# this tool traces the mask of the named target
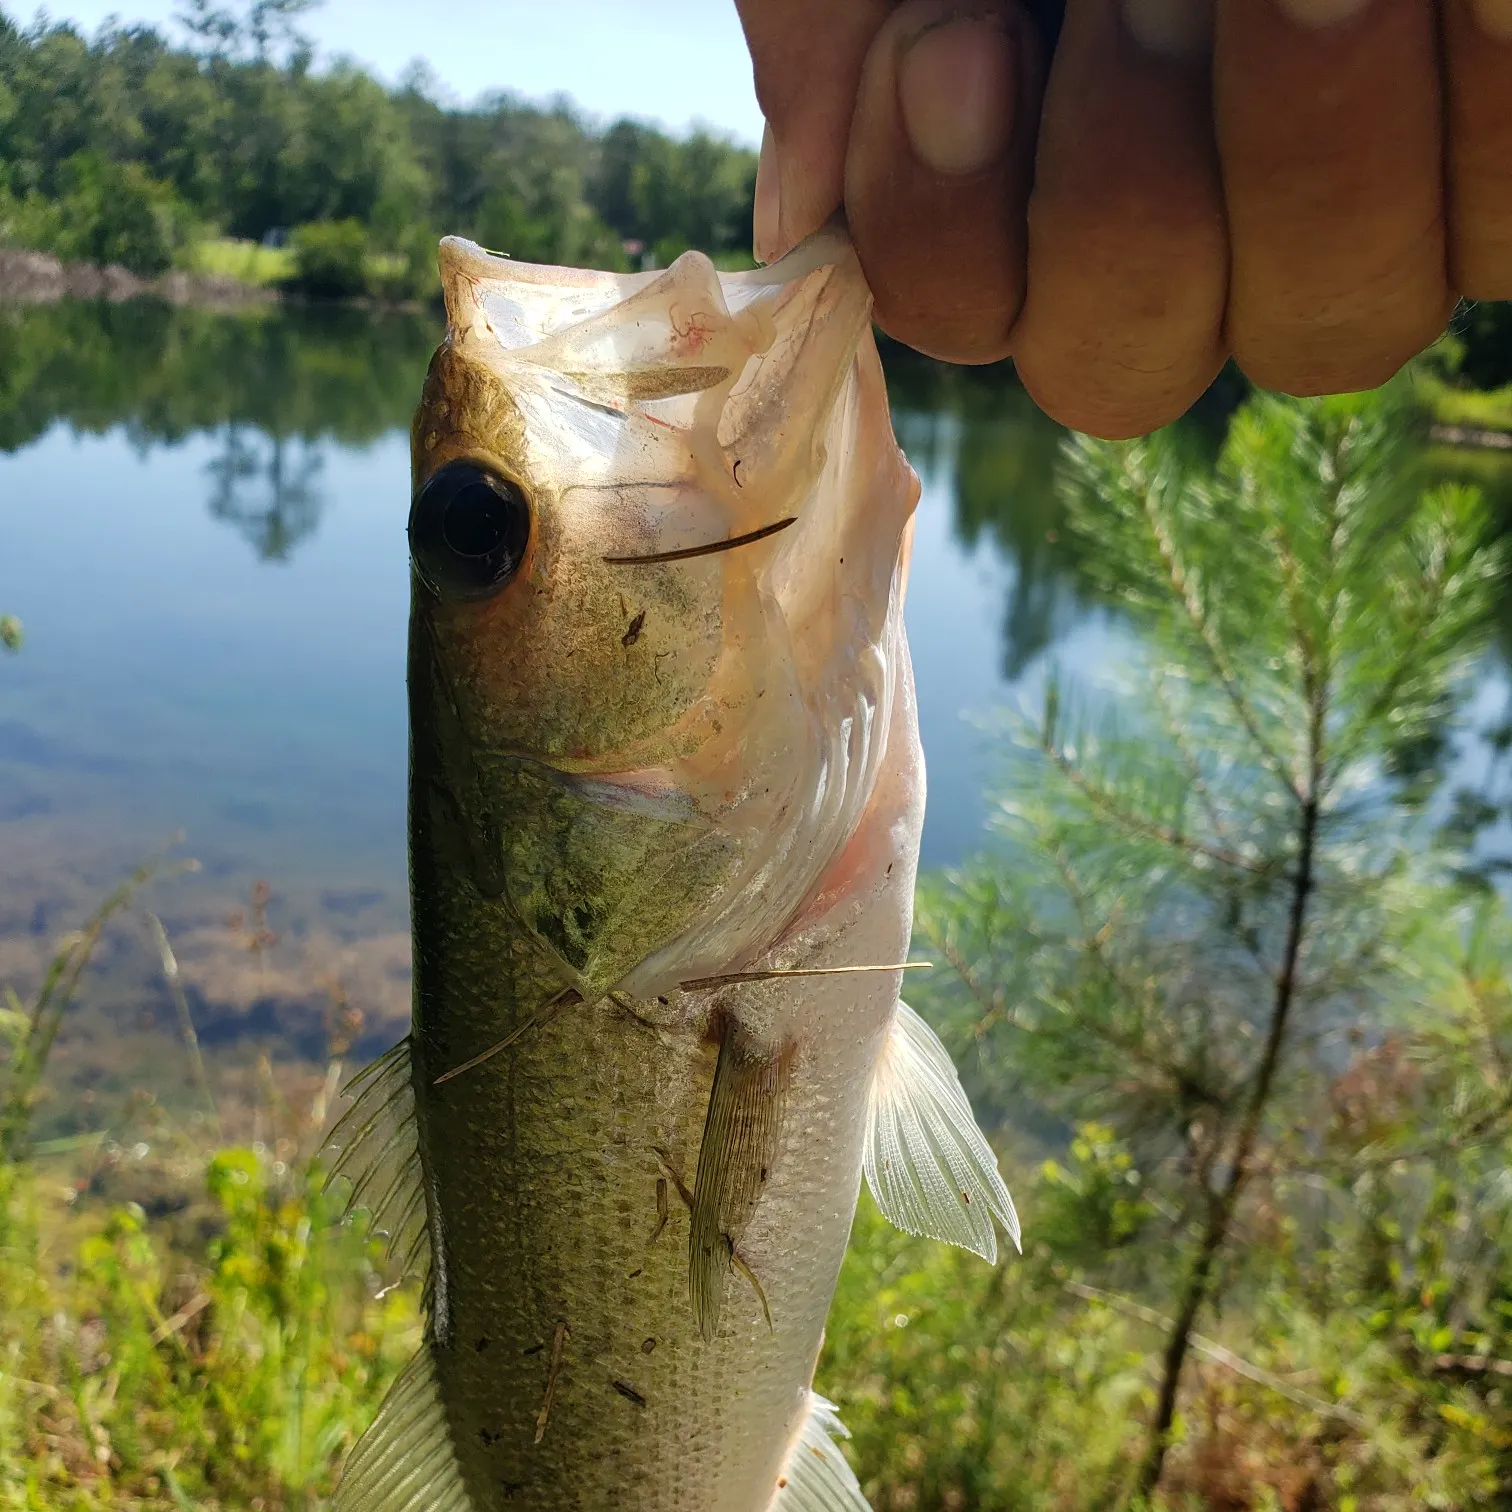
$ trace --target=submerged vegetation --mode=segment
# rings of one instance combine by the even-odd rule
[[[1315,402],[1254,398],[1215,432],[1187,426],[1136,443],[1023,444],[1027,418],[1010,412],[1005,448],[1059,479],[1063,561],[1140,631],[1139,656],[1098,689],[1052,682],[1041,714],[1014,727],[991,852],[921,889],[916,947],[930,961],[917,1002],[952,1044],[1024,1216],[1026,1251],[996,1266],[890,1230],[863,1200],[817,1377],[854,1433],[850,1450],[877,1512],[1157,1508],[1366,1512],[1505,1507],[1512,1489],[1512,922],[1495,887],[1499,864],[1449,798],[1442,776],[1456,692],[1493,633],[1506,567],[1501,528],[1474,486],[1436,476],[1415,458],[1402,392]],[[385,1287],[379,1250],[321,1194],[314,1158],[345,1050],[293,1100],[268,1095],[254,1144],[228,1147],[210,1114],[143,1101],[105,1137],[28,1147],[28,1112],[95,933],[87,924],[26,1003],[12,993],[0,1019],[0,1508],[316,1508],[415,1338],[415,1297]],[[987,496],[995,432],[969,443]],[[149,404],[148,427],[183,423]]]
[[[446,104],[422,69],[391,90],[347,62],[320,68],[295,23],[309,0],[249,0],[226,8],[194,0],[183,8],[177,43],[148,27],[109,23],[92,37],[43,18],[24,28],[0,9],[0,244],[54,251],[62,258],[120,265],[153,276],[175,266],[285,284],[313,295],[402,298],[428,294],[435,288],[434,248],[440,234],[461,233],[523,260],[618,268],[665,263],[690,246],[739,261],[749,258],[755,154],[703,132],[679,140],[629,119],[592,129],[564,104],[539,109],[501,94],[464,109]]]

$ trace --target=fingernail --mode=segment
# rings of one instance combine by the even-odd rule
[[[1012,42],[1002,25],[983,17],[955,17],[926,29],[907,44],[899,63],[898,96],[903,125],[916,157],[939,173],[958,177],[982,170],[997,158],[1008,143],[1013,121],[1016,68]]]
[[[1471,0],[1471,7],[1478,25],[1494,40],[1501,42],[1512,42],[1512,0]]]
[[[780,177],[773,134],[769,124],[765,126],[759,155],[754,194],[753,219],[753,254],[758,263],[769,263],[780,255]]]
[[[1279,7],[1290,19],[1299,24],[1311,28],[1324,28],[1353,18],[1366,7],[1370,0],[1275,0]]]
[[[1124,0],[1124,21],[1129,32],[1139,44],[1149,51],[1165,57],[1189,57],[1210,53],[1213,31],[1213,0]]]

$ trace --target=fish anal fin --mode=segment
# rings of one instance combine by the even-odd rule
[[[875,1076],[868,1114],[863,1166],[869,1188],[883,1215],[904,1231],[957,1244],[994,1263],[998,1257],[994,1218],[1018,1248],[1020,1235],[1019,1222],[992,1149],[978,1127],[948,1052],[930,1027],[905,1003],[900,1002]]]
[[[732,1269],[737,1246],[756,1208],[775,1156],[794,1054],[793,1046],[770,1047],[741,1028],[732,1018],[721,1024],[720,1050],[697,1164],[690,1223],[689,1260],[690,1295],[699,1328],[706,1342],[714,1338],[722,1308],[725,1278]]]
[[[355,1099],[334,1128],[325,1146],[329,1163],[326,1188],[342,1180],[350,1182],[346,1209],[369,1211],[373,1230],[386,1236],[386,1253],[399,1260],[405,1272],[427,1278],[430,1264],[427,1213],[418,1141],[410,1044],[408,1036],[353,1078],[344,1091]]]
[[[831,1403],[810,1391],[801,1424],[778,1477],[776,1488],[765,1512],[870,1512],[870,1507],[851,1468],[836,1440],[848,1436]]]
[[[333,1504],[333,1512],[474,1512],[474,1504],[464,1485],[439,1393],[428,1340],[397,1378],[379,1410],[378,1416],[349,1455]]]

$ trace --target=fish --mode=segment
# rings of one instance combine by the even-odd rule
[[[415,982],[410,1035],[359,1075],[331,1143],[332,1176],[386,1238],[395,1266],[423,1278],[424,1340],[344,1465],[337,1512],[862,1512],[867,1504],[842,1450],[836,1410],[813,1390],[814,1371],[863,1176],[889,1220],[996,1260],[998,1229],[1019,1243],[1014,1205],[943,1044],[901,999],[926,787],[902,607],[919,481],[895,441],[864,275],[843,227],[829,226],[768,267],[725,274],[691,250],[660,271],[620,274],[520,264],[455,237],[439,247],[448,330],[429,367],[412,430],[409,808]]]

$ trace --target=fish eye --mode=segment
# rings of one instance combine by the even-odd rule
[[[517,484],[472,462],[456,461],[444,465],[424,483],[414,498],[408,528],[412,559],[418,572],[441,598],[479,600],[492,596],[512,580],[522,561],[530,536],[531,512],[527,496]]]

